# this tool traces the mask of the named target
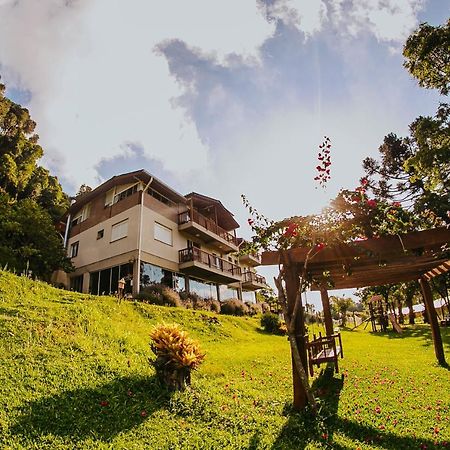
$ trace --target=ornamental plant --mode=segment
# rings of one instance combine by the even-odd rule
[[[155,369],[159,380],[171,390],[184,390],[191,382],[191,372],[197,369],[204,360],[205,355],[201,350],[198,343],[189,338],[186,332],[182,331],[177,324],[166,324],[162,323],[155,326],[150,334],[151,339],[150,348],[157,358],[153,359],[149,358],[149,362]]]

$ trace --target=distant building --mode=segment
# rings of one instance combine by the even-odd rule
[[[194,292],[202,297],[223,300],[230,298],[239,298],[245,301],[255,301],[255,290],[266,287],[265,279],[256,273],[255,268],[260,262],[256,256],[237,256],[241,239],[237,238],[236,229],[240,226],[220,201],[194,192],[183,196],[144,170],[140,170],[113,177],[93,190],[82,195],[71,205],[67,219],[66,246],[76,270],[68,276],[67,285],[71,290],[95,294],[116,293],[120,278],[126,279],[125,293],[136,293],[152,283],[162,283],[176,290]]]

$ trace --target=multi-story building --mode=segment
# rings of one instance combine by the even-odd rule
[[[136,294],[148,285],[154,283],[163,283],[176,290],[194,292],[202,297],[223,300],[230,298],[239,298],[245,301],[255,301],[254,291],[266,287],[265,279],[256,273],[255,268],[259,263],[258,258],[250,255],[238,256],[239,245],[242,240],[236,237],[236,229],[240,226],[219,200],[195,193],[183,196],[144,170],[140,170],[113,177],[95,189],[78,197],[69,210],[65,240],[69,255],[75,268],[68,281],[69,289],[96,294],[116,293],[119,279],[126,278],[125,292]]]

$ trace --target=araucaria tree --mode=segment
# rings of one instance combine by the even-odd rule
[[[35,131],[36,123],[31,119],[29,111],[6,97],[4,84],[0,84],[0,207],[2,219],[0,225],[0,264],[21,272],[27,267],[34,275],[48,279],[52,271],[61,268],[65,270],[71,270],[70,261],[66,258],[62,240],[54,226],[68,207],[68,197],[64,193],[56,177],[50,175],[48,170],[38,165],[37,161],[43,156],[43,149],[38,143],[38,137]]]

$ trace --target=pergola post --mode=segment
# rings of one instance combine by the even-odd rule
[[[435,311],[433,300],[431,288],[427,280],[423,276],[419,280],[426,310],[431,328],[434,347],[436,357],[440,365],[444,365],[446,364],[443,346],[442,339],[437,318],[436,309]]]
[[[321,286],[320,290],[323,309],[324,319],[325,323],[326,335],[329,336],[333,334],[333,323],[332,319],[330,303],[327,289],[323,286]]]
[[[285,272],[284,279],[285,281],[288,311],[289,316],[292,317],[299,287],[299,278],[296,266],[294,265],[284,265]],[[304,409],[307,403],[307,396],[296,367],[293,356],[292,357],[293,387],[293,405],[294,409],[299,410]],[[305,333],[304,318],[303,308],[301,304],[297,313],[295,325],[296,335],[296,341],[300,355],[301,360],[304,368],[307,368],[307,355],[305,341],[304,337]]]

